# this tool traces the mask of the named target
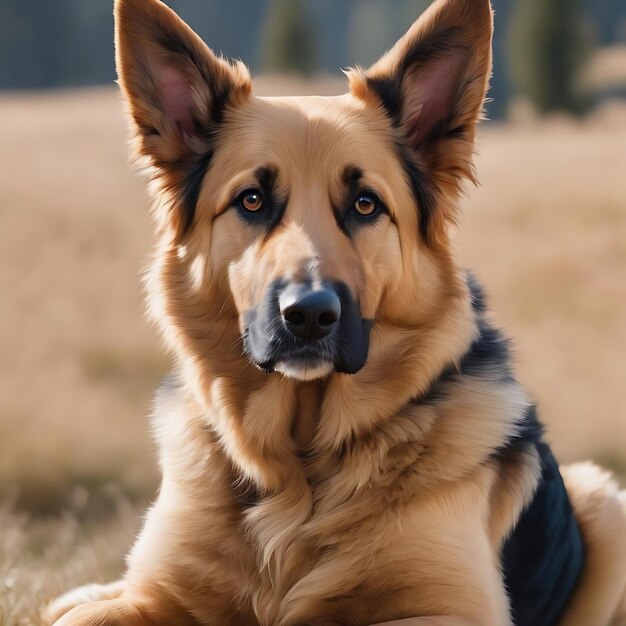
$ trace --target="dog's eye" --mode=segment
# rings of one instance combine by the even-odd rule
[[[355,202],[354,207],[359,214],[363,216],[371,216],[377,211],[378,207],[378,203],[376,198],[370,194],[361,194]]]
[[[241,207],[247,211],[252,212],[256,212],[262,209],[263,205],[263,197],[260,191],[254,189],[250,189],[242,193],[239,200]]]

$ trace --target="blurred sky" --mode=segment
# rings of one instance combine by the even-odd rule
[[[365,66],[372,62],[400,36],[430,2],[425,0],[169,0],[169,4],[215,49],[227,55],[242,58],[256,73],[268,70],[268,49],[275,39],[276,17],[285,3],[295,6],[303,13],[312,42],[313,65],[319,71],[336,73],[340,67],[357,64]],[[0,89],[50,88],[111,83],[114,78],[112,0],[0,0]],[[489,113],[496,117],[501,116],[513,91],[510,76],[509,34],[520,0],[493,0],[496,11],[495,68],[491,95],[494,100]],[[626,43],[626,2],[622,0],[580,0],[590,45],[602,47]]]

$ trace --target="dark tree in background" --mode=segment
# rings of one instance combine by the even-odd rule
[[[274,72],[297,73],[307,75],[314,72],[316,68],[316,58],[313,22],[300,0],[271,0],[266,19],[264,38],[265,52],[264,69]]]
[[[521,95],[525,96],[543,113],[559,110],[579,112],[581,107],[581,98],[577,88],[579,74],[586,60],[589,49],[585,34],[585,18],[580,0],[524,0],[517,3],[512,18],[510,56],[514,84]]]

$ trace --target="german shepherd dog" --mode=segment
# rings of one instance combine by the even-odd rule
[[[177,364],[158,394],[154,428],[163,482],[119,583],[82,588],[59,599],[48,610],[47,619],[61,626],[117,625],[296,626],[363,625],[415,617],[411,623],[462,623],[503,626],[605,626],[626,608],[626,499],[606,473],[589,464],[559,469],[544,438],[534,404],[514,377],[506,339],[489,323],[481,288],[456,262],[450,233],[462,184],[476,179],[471,159],[491,68],[492,11],[488,0],[436,0],[390,51],[368,70],[348,70],[349,93],[340,97],[262,98],[253,96],[250,75],[242,63],[220,59],[160,0],[116,0],[117,71],[128,105],[137,154],[149,169],[155,200],[157,247],[147,280],[151,311]]]

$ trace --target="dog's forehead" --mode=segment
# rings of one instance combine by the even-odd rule
[[[381,110],[367,105],[350,94],[335,96],[325,96],[251,97],[232,112],[225,142],[239,156],[241,165],[245,161],[263,158],[271,162],[273,156],[286,165],[294,165],[304,159],[319,169],[323,169],[324,163],[338,167],[353,164],[365,168],[394,155],[391,124]]]
[[[280,139],[290,134],[292,142],[299,137],[306,139],[309,144],[328,136],[346,136],[353,128],[355,136],[359,134],[363,137],[363,123],[373,116],[362,102],[349,94],[339,96],[261,97],[250,98],[247,111],[243,112],[250,122],[256,123],[257,129]]]
[[[329,96],[318,96],[314,95],[304,96],[255,96],[251,101],[279,116],[283,112],[297,112],[301,115],[303,120],[310,119],[328,118],[332,119],[339,114],[353,112],[363,109],[363,103],[349,94]]]

